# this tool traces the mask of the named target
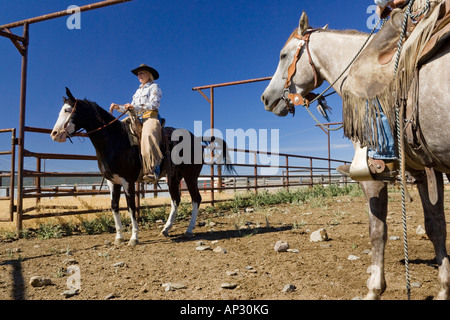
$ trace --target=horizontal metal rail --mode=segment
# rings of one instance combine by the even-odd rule
[[[245,158],[256,163],[232,163],[236,169],[253,171],[235,175],[216,173],[212,169],[210,174],[200,174],[199,188],[200,192],[211,194],[211,200],[206,199],[202,203],[214,205],[225,200],[214,199],[214,193],[228,191],[251,190],[256,193],[261,189],[284,188],[307,186],[312,186],[316,184],[329,184],[335,182],[349,183],[342,176],[330,174],[336,169],[330,167],[331,162],[338,164],[346,164],[346,161],[341,160],[282,153],[276,153],[253,150],[238,149],[232,148],[229,152],[249,154]],[[45,178],[77,178],[84,177],[88,178],[97,177],[102,178],[101,172],[42,172],[41,167],[41,160],[66,160],[97,161],[96,156],[67,154],[41,153],[24,150],[24,156],[36,159],[36,171],[24,170],[24,178],[34,179],[33,186],[23,188],[23,199],[36,199],[36,205],[22,210],[22,219],[27,220],[46,217],[85,214],[105,211],[110,208],[82,210],[61,207],[62,213],[41,212],[49,207],[40,205],[41,199],[61,197],[96,196],[105,196],[110,194],[109,190],[97,190],[98,185],[94,185],[89,189],[76,186],[58,186],[50,187],[41,185],[41,180]],[[283,174],[260,175],[258,171],[272,166],[257,163],[256,159],[259,154],[269,155],[273,157],[279,157],[278,169],[282,170]],[[168,188],[146,187],[141,183],[137,189],[138,199],[138,208],[143,208],[140,204],[140,198],[152,193],[154,197],[169,192]],[[47,134],[51,133],[51,129],[31,127],[25,127],[25,131],[30,132]],[[189,193],[182,183],[180,192]],[[326,162],[328,166],[318,165],[317,162]],[[308,162],[306,164],[293,163],[296,161]],[[79,136],[86,136],[80,132]],[[145,207],[155,207],[146,205]]]

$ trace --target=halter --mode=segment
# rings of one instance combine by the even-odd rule
[[[293,37],[300,40],[297,50],[292,63],[288,69],[288,74],[285,85],[282,98],[286,103],[287,108],[289,112],[295,115],[295,106],[303,105],[308,108],[310,104],[310,100],[317,96],[316,94],[310,93],[304,97],[300,94],[296,93],[292,95],[289,91],[292,81],[293,76],[296,72],[296,66],[300,58],[303,47],[305,47],[308,54],[309,62],[313,70],[315,80],[314,87],[317,87],[318,81],[318,77],[317,70],[312,60],[311,54],[309,48],[310,37],[313,32],[318,29],[309,29],[305,34],[301,35],[296,34]]]

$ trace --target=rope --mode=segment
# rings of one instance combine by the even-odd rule
[[[405,164],[403,155],[404,153],[403,125],[402,121],[405,103],[403,100],[401,104],[397,100],[395,113],[396,115],[397,142],[398,144],[398,160],[401,166],[401,177],[400,181],[401,187],[402,211],[403,238],[404,242],[405,267],[406,279],[406,287],[408,300],[412,299],[411,298],[410,274],[409,263],[409,255],[407,235],[406,206],[405,196],[406,192]],[[427,0],[427,3],[424,9],[416,15],[411,15],[411,9],[415,0],[410,0],[405,13],[402,30],[398,43],[398,48],[395,63],[394,72],[394,76],[397,76],[399,62],[403,45],[403,41],[406,33],[408,18],[416,19],[430,9],[430,2]]]

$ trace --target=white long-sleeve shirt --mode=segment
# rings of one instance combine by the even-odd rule
[[[131,103],[134,107],[134,110],[137,114],[139,116],[147,117],[147,114],[152,111],[159,111],[160,103],[162,96],[162,91],[157,83],[153,82],[149,82],[139,87],[136,92],[133,96],[133,99]],[[118,110],[123,112],[126,110]]]

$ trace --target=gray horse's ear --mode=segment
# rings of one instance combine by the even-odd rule
[[[66,87],[66,93],[68,97],[69,100],[75,102],[76,100],[73,96],[69,89]]]
[[[309,29],[309,19],[305,11],[303,11],[300,19],[299,24],[298,34],[301,36]]]
[[[321,29],[323,30],[327,30],[329,25],[328,23],[327,25],[326,25]]]

